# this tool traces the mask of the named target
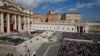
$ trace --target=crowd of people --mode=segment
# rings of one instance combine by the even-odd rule
[[[63,42],[60,47],[58,52],[58,56],[100,56],[100,44],[96,43],[89,43],[83,42],[79,42],[67,41],[67,40]]]
[[[63,38],[69,38],[76,39],[87,40],[91,40],[100,41],[100,34],[94,34],[82,33],[73,33],[63,32],[62,35]]]
[[[63,32],[62,34],[62,38],[64,38],[68,39],[66,38],[71,39],[85,40],[91,40],[95,42],[80,42],[67,40],[63,40],[63,41],[60,46],[58,53],[58,55],[56,56],[100,56],[100,43],[97,41],[100,41],[100,34],[96,34],[82,33],[73,33]]]
[[[12,38],[9,36],[2,36],[4,37],[0,37],[0,40],[2,40],[6,42],[11,42],[15,44],[16,45],[23,42],[24,41],[26,40],[19,38]]]

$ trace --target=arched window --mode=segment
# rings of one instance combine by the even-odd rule
[[[4,2],[4,6],[7,6],[6,2],[5,4]]]
[[[71,29],[74,30],[74,28]]]
[[[66,29],[69,30],[69,28]]]

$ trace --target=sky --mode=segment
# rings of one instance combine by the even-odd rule
[[[100,0],[16,0],[16,1],[24,6],[32,9],[33,13],[40,13],[41,14],[46,13],[50,10],[55,10],[55,12],[59,13],[57,14],[61,14],[71,11],[75,11],[81,13],[82,20],[83,20],[87,21],[85,20],[91,21],[95,20],[96,21],[100,20]]]

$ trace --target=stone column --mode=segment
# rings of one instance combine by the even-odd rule
[[[85,33],[89,33],[89,25],[86,25],[85,28]]]
[[[75,25],[75,32],[77,32],[77,25]]]
[[[1,18],[1,27],[0,25],[1,29],[1,32],[4,32],[4,17],[3,13],[0,13],[0,18],[1,16],[0,20]]]
[[[30,18],[28,16],[27,20],[28,18],[28,31],[30,28]]]
[[[21,18],[22,17],[18,16],[18,30],[21,30]]]
[[[29,31],[31,28],[31,23],[30,25],[31,18],[29,18],[29,24],[28,22],[29,26]]]
[[[84,27],[83,25],[83,33],[85,33],[85,28],[84,30],[85,25]]]
[[[23,17],[24,21],[24,30],[26,30],[26,19],[27,18]]]
[[[7,18],[6,16],[7,22],[7,32],[10,32],[10,14],[7,14]]]
[[[26,22],[25,20],[26,26],[26,31],[28,28],[28,18],[26,16]]]

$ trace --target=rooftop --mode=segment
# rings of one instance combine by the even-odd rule
[[[66,14],[81,14],[79,12],[73,11],[69,11],[71,12],[66,12]]]

